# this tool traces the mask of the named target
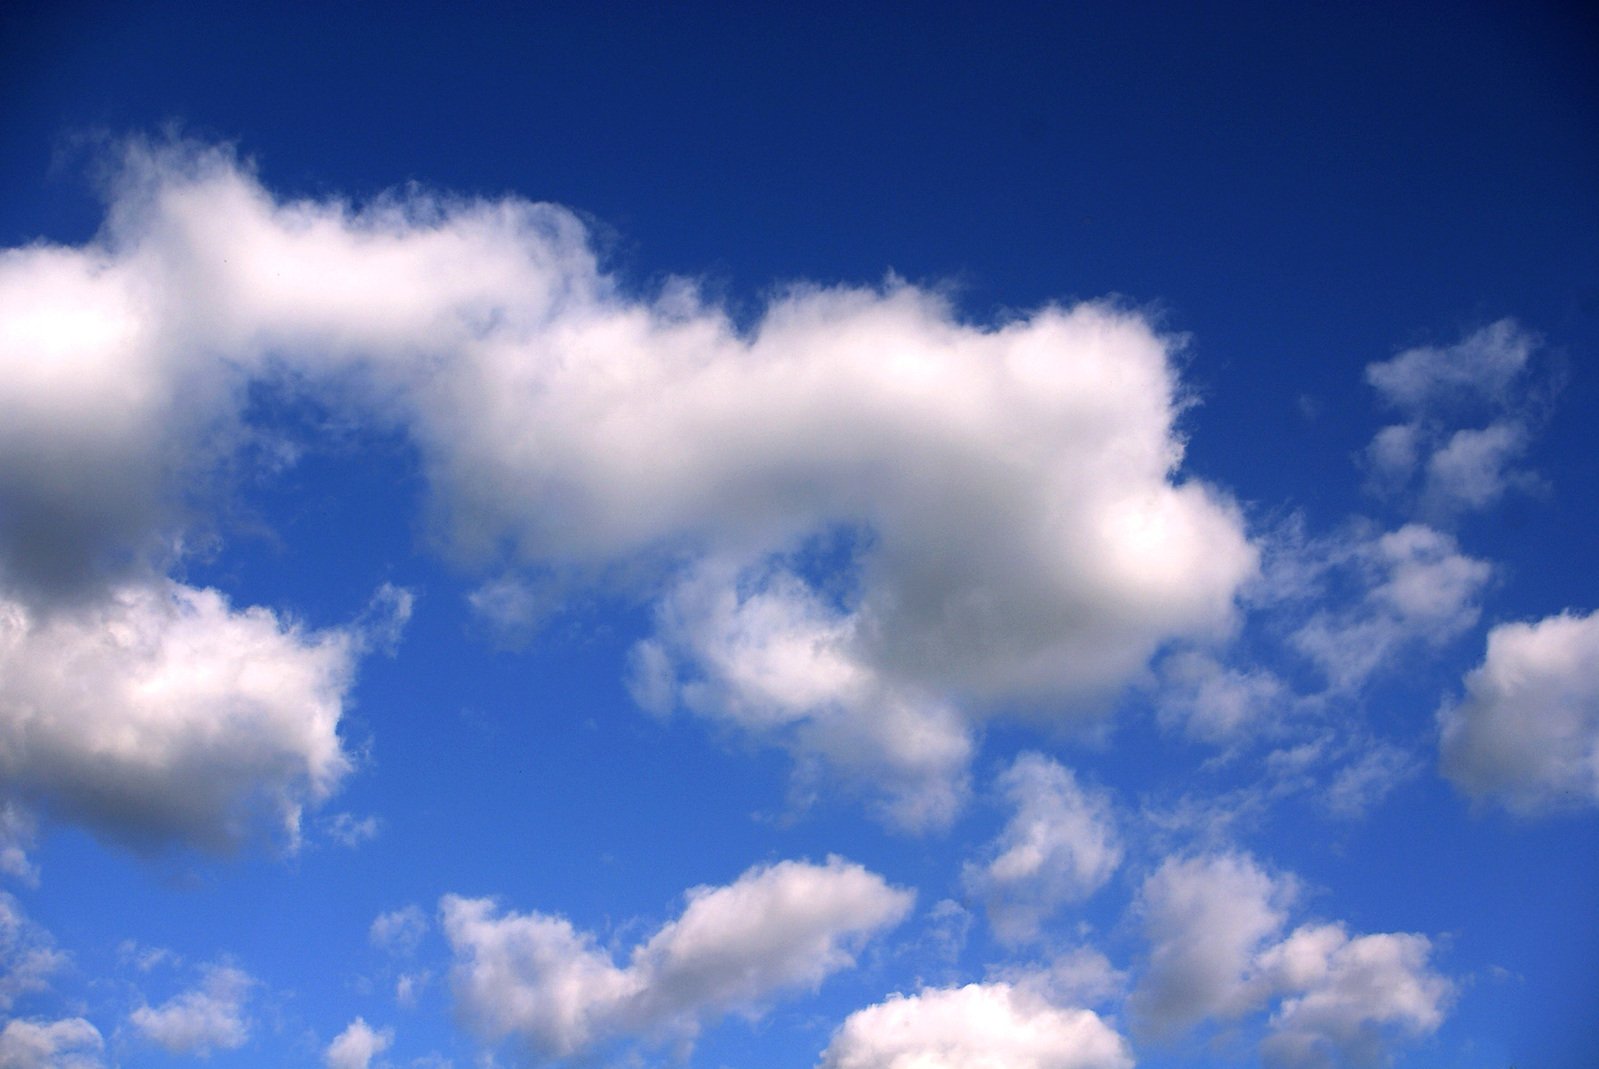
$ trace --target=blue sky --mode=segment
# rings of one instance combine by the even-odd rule
[[[1599,586],[1593,565],[1599,381],[1599,91],[1593,23],[1573,7],[1025,5],[938,9],[61,3],[12,5],[0,20],[0,1067],[685,1065],[715,1069],[1055,1069],[1588,1064],[1599,1002]]]

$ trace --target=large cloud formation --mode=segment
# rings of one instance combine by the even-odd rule
[[[1465,677],[1465,700],[1444,706],[1440,713],[1442,771],[1459,787],[1474,797],[1495,800],[1520,813],[1599,805],[1599,614],[1564,613],[1532,623],[1501,624],[1489,632],[1484,662]]]
[[[337,200],[278,203],[230,153],[184,146],[130,149],[101,236],[79,249],[40,245],[4,253],[0,273],[0,585],[30,613],[106,599],[166,571],[256,438],[245,412],[252,383],[307,393],[368,427],[403,431],[416,446],[430,487],[433,528],[452,554],[485,570],[479,606],[511,626],[575,582],[658,597],[659,632],[635,654],[634,691],[659,710],[682,707],[826,763],[873,791],[889,819],[910,826],[940,824],[955,812],[979,719],[1001,708],[1056,714],[1097,702],[1135,674],[1165,640],[1223,632],[1257,557],[1235,508],[1210,486],[1180,476],[1182,396],[1166,339],[1138,314],[1098,304],[1050,308],[988,328],[961,322],[939,295],[896,281],[877,289],[796,287],[777,296],[746,330],[681,282],[639,299],[601,269],[577,218],[554,206],[396,195],[357,209]],[[817,581],[822,560],[848,575],[842,586]],[[33,716],[10,702],[0,718]]]
[[[628,965],[618,966],[611,955],[561,917],[538,913],[501,913],[491,900],[447,896],[441,903],[444,931],[457,959],[451,975],[459,1010],[480,1038],[493,1043],[512,1037],[541,1058],[574,1056],[625,1035],[652,1040],[692,1040],[702,1022],[736,1011],[754,1013],[781,992],[814,988],[829,975],[853,964],[852,949],[870,936],[903,920],[914,898],[860,866],[832,857],[824,866],[792,861],[750,869],[728,886],[690,889],[683,913],[633,949]]]

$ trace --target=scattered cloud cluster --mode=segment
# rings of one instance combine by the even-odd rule
[[[1001,981],[954,988],[925,990],[913,996],[897,995],[851,1015],[837,1031],[819,1063],[821,1069],[1099,1069],[1130,1069],[1135,1064],[1127,1042],[1093,1010],[1055,1007],[1036,995]]]
[[[362,656],[393,648],[412,610],[408,592],[384,585],[365,615],[323,630],[183,580],[185,563],[212,539],[241,469],[281,464],[251,393],[310,398],[359,429],[404,436],[424,474],[429,543],[481,582],[468,601],[494,627],[525,636],[558,612],[573,589],[643,605],[651,628],[630,650],[626,683],[638,705],[659,717],[685,713],[789,752],[803,772],[822,768],[898,829],[947,828],[962,808],[985,728],[998,716],[1069,727],[1097,714],[1131,681],[1153,686],[1159,723],[1216,746],[1280,737],[1303,706],[1350,698],[1411,650],[1455,640],[1477,626],[1495,569],[1461,550],[1451,522],[1538,482],[1522,464],[1533,426],[1532,336],[1507,319],[1447,347],[1411,349],[1367,368],[1367,380],[1398,415],[1365,452],[1374,485],[1406,503],[1407,523],[1294,542],[1262,579],[1262,546],[1226,493],[1184,474],[1177,343],[1143,314],[1107,303],[1053,306],[991,326],[965,322],[941,295],[892,278],[879,287],[789,287],[743,326],[681,280],[639,296],[603,270],[583,223],[558,206],[397,194],[357,207],[335,199],[279,201],[229,152],[180,144],[129,149],[102,234],[77,249],[41,244],[0,253],[0,875],[27,881],[36,814],[148,852],[178,843],[224,853],[261,840],[297,845],[305,815],[330,799],[356,763],[339,731]],[[1455,994],[1423,934],[1350,934],[1343,923],[1292,923],[1296,883],[1231,848],[1168,855],[1143,882],[1133,909],[1150,947],[1133,980],[1083,946],[1043,968],[993,968],[985,982],[898,993],[848,1016],[821,1056],[821,1069],[1131,1069],[1133,1052],[1107,1005],[1124,1006],[1135,1038],[1161,1044],[1213,1023],[1256,1022],[1261,1058],[1292,1069],[1379,1062],[1395,1043],[1435,1033]],[[557,914],[508,911],[492,899],[445,895],[438,908],[457,1013],[478,1039],[541,1060],[590,1057],[627,1042],[691,1044],[705,1025],[817,987],[910,913],[915,894],[838,857],[755,866],[725,886],[692,888],[681,913],[623,952]],[[1599,615],[1568,614],[1492,628],[1484,661],[1438,714],[1443,771],[1465,792],[1523,813],[1599,803]],[[1006,947],[1057,937],[1060,913],[1104,888],[1135,849],[1109,797],[1048,756],[1024,752],[997,779],[1013,815],[959,878]],[[134,1033],[172,1053],[203,1056],[249,1043],[252,976],[214,963],[193,988],[128,1015]],[[1328,764],[1327,809],[1356,816],[1420,766],[1410,749],[1350,730],[1295,739],[1263,760],[1280,783]],[[105,1041],[85,1017],[14,1017],[0,1030],[0,1069],[99,1066]],[[0,1012],[45,989],[66,958],[0,893]],[[1326,688],[1299,695],[1286,672],[1227,660],[1249,592]],[[395,1037],[357,1017],[321,1051],[328,1069],[369,1069]],[[368,941],[394,958],[415,958],[433,922],[414,904],[377,916]],[[352,848],[378,835],[379,819],[336,812],[309,826]],[[960,956],[970,914],[952,902],[932,915],[951,968]],[[397,976],[396,1000],[409,1006],[434,975],[422,966]]]
[[[1502,624],[1489,631],[1484,662],[1465,677],[1465,699],[1440,709],[1442,771],[1458,786],[1473,797],[1494,800],[1519,813],[1599,805],[1599,614],[1564,613],[1532,623]]]
[[[452,978],[459,1010],[482,1039],[493,1043],[512,1037],[539,1058],[561,1058],[585,1052],[620,1037],[691,1041],[702,1022],[734,1012],[758,1013],[768,1000],[784,992],[815,988],[827,976],[854,963],[852,948],[907,916],[914,896],[859,866],[834,857],[822,865],[790,861],[750,869],[730,885],[691,889],[684,912],[634,948],[626,966],[563,918],[539,913],[501,913],[492,901],[448,896],[441,902],[444,930],[456,958]]]
[[[1493,506],[1511,489],[1535,489],[1540,483],[1532,472],[1517,467],[1530,442],[1533,416],[1528,365],[1538,340],[1510,320],[1500,320],[1471,334],[1452,346],[1412,348],[1366,368],[1366,378],[1386,404],[1400,412],[1405,420],[1379,430],[1366,452],[1375,485],[1385,492],[1412,495],[1423,513],[1444,518]]]
[[[1296,887],[1292,878],[1270,874],[1246,854],[1220,853],[1186,858],[1169,858],[1145,881],[1138,902],[1151,948],[1146,969],[1128,1004],[1138,1030],[1156,1040],[1170,1040],[1207,1020],[1228,1021],[1271,1007],[1261,1052],[1270,1062],[1299,1069],[1335,1064],[1371,1064],[1396,1041],[1428,1035],[1438,1028],[1453,997],[1455,986],[1431,967],[1431,942],[1421,934],[1397,933],[1349,936],[1342,924],[1305,924],[1283,937]]]

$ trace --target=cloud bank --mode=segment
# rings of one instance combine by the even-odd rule
[[[683,708],[834,769],[874,798],[887,819],[912,827],[945,824],[960,803],[975,732],[996,711],[1072,717],[1113,695],[1170,638],[1221,634],[1233,625],[1235,591],[1257,568],[1238,510],[1216,489],[1181,475],[1183,394],[1172,364],[1173,344],[1139,314],[1100,304],[1048,308],[992,327],[962,323],[939,295],[894,280],[877,289],[795,287],[774,297],[747,330],[678,281],[639,298],[602,270],[578,219],[553,205],[394,195],[357,208],[338,200],[277,202],[230,153],[187,145],[133,146],[109,190],[108,224],[91,244],[10,249],[0,257],[0,565],[14,633],[72,611],[109,634],[117,611],[172,628],[208,594],[174,592],[163,577],[204,531],[233,470],[264,461],[247,399],[253,387],[312,397],[369,430],[402,432],[415,447],[429,486],[429,519],[439,545],[486,576],[481,605],[504,625],[549,606],[528,584],[580,585],[655,601],[659,632],[635,653],[634,692],[655,709]],[[323,729],[337,706],[332,670],[265,718],[320,746],[284,754],[283,769],[251,779],[254,789],[314,804],[337,777]],[[73,794],[74,757],[23,786],[83,820],[108,807]],[[6,727],[64,716],[61,694],[0,697]],[[211,798],[222,810],[168,830],[230,839],[238,799]],[[111,779],[139,780],[143,757],[95,751]],[[276,654],[317,659],[317,644],[284,632]],[[112,723],[150,724],[149,713],[107,709]],[[221,684],[205,701],[250,703]]]

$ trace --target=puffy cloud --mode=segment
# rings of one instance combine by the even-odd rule
[[[1417,347],[1366,367],[1367,380],[1388,404],[1404,412],[1407,421],[1381,429],[1368,448],[1367,457],[1379,488],[1402,490],[1420,475],[1419,500],[1425,512],[1446,514],[1491,507],[1508,489],[1536,487],[1537,478],[1512,466],[1526,450],[1530,436],[1524,379],[1538,340],[1507,318],[1478,330],[1451,347]],[[1459,428],[1455,424],[1464,419],[1488,419],[1484,426]]]
[[[835,1034],[820,1063],[821,1069],[1131,1069],[1134,1062],[1125,1040],[1092,1010],[1056,1008],[1036,995],[1001,981],[955,988],[925,990],[913,996],[897,995],[851,1015]]]
[[[1306,925],[1261,955],[1258,965],[1266,983],[1275,991],[1288,993],[1271,1017],[1261,1052],[1269,1062],[1304,1069],[1339,1064],[1378,1065],[1396,1038],[1427,1036],[1441,1025],[1454,990],[1453,984],[1430,969],[1431,944],[1424,936],[1407,933],[1378,934],[1349,938],[1342,925]]]
[[[1254,959],[1266,940],[1282,929],[1293,886],[1272,877],[1245,855],[1224,854],[1183,859],[1170,858],[1144,882],[1138,903],[1152,948],[1147,970],[1128,1003],[1135,1023],[1156,1037],[1169,1037],[1211,1016],[1232,1017],[1247,1011],[1260,997],[1251,982]]]
[[[1039,753],[1022,754],[1000,777],[999,786],[1017,810],[992,848],[993,857],[982,865],[967,863],[962,878],[969,891],[985,900],[990,923],[1003,941],[1020,942],[1036,937],[1041,924],[1062,905],[1086,898],[1106,882],[1121,861],[1122,851],[1112,820],[1109,798],[1082,788],[1070,771]]]
[[[650,700],[720,718],[883,787],[890,817],[912,825],[947,821],[979,718],[1015,706],[1058,712],[1094,703],[1132,677],[1167,639],[1228,629],[1236,590],[1257,564],[1236,508],[1209,486],[1181,478],[1180,391],[1170,358],[1172,345],[1141,316],[1101,304],[1049,309],[992,328],[962,323],[939,296],[895,281],[876,289],[797,287],[775,298],[745,331],[681,283],[639,300],[601,271],[578,219],[552,206],[395,195],[358,209],[337,201],[278,203],[227,152],[173,146],[129,152],[102,236],[85,247],[12,249],[0,265],[0,580],[30,605],[111,590],[138,566],[164,568],[230,463],[253,441],[243,402],[249,383],[285,384],[342,408],[361,424],[408,433],[430,482],[434,528],[456,555],[498,574],[479,600],[494,617],[524,617],[528,576],[655,588],[667,569],[660,640],[640,653]],[[829,686],[798,694],[762,683],[749,664],[801,655],[830,670]],[[828,539],[851,580],[846,590],[820,589],[801,557]]]
[[[387,1050],[393,1043],[393,1029],[374,1030],[360,1017],[356,1017],[342,1033],[330,1042],[324,1053],[324,1062],[328,1069],[368,1069],[373,1058]]]
[[[1145,975],[1128,1002],[1136,1023],[1158,1038],[1168,1038],[1209,1018],[1233,1021],[1272,1005],[1260,1051],[1270,1063],[1305,1069],[1334,1064],[1377,1064],[1396,1042],[1431,1034],[1441,1023],[1456,988],[1431,968],[1431,941],[1415,933],[1384,933],[1350,937],[1342,924],[1307,924],[1280,938],[1295,887],[1290,877],[1273,877],[1246,855],[1220,854],[1207,857],[1167,860],[1145,883],[1139,902],[1152,949]]]
[[[0,1031],[0,1069],[100,1069],[103,1039],[93,1024],[79,1016],[52,1021],[12,1018]]]
[[[684,912],[635,948],[626,967],[564,919],[539,913],[501,914],[492,901],[448,896],[441,903],[445,933],[457,957],[452,976],[458,1007],[483,1040],[495,1043],[513,1035],[540,1057],[570,1056],[623,1035],[693,1039],[702,1021],[736,1011],[757,1013],[766,1000],[786,990],[814,988],[827,976],[853,964],[852,948],[874,933],[900,921],[911,907],[912,893],[893,888],[863,868],[832,857],[824,866],[791,861],[750,869],[731,885],[691,889]]]
[[[1317,611],[1291,635],[1290,642],[1320,667],[1335,688],[1348,689],[1359,686],[1408,644],[1420,642],[1438,646],[1472,626],[1479,616],[1478,597],[1493,573],[1488,563],[1462,554],[1452,536],[1422,524],[1410,524],[1375,537],[1357,537],[1331,549],[1329,565],[1350,575],[1361,591],[1358,600],[1345,607]]]
[[[302,809],[327,797],[351,766],[336,731],[360,646],[359,636],[347,630],[307,632],[262,608],[234,609],[219,592],[165,581],[119,587],[107,599],[45,612],[0,596],[0,791],[124,842],[149,848],[177,839],[220,851],[235,847],[253,834],[275,829],[296,843]]]
[[[249,1039],[250,1023],[245,1012],[245,1004],[255,981],[246,973],[232,966],[214,965],[207,968],[201,986],[176,995],[158,1007],[140,1006],[130,1016],[130,1021],[143,1036],[172,1053],[207,1056],[214,1050],[232,1050],[243,1046]]]
[[[1484,662],[1465,676],[1465,698],[1457,704],[1446,704],[1439,713],[1442,772],[1472,797],[1494,800],[1517,812],[1530,813],[1556,808],[1599,805],[1599,614],[1564,613],[1532,623],[1499,624],[1489,632]]]

